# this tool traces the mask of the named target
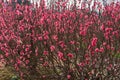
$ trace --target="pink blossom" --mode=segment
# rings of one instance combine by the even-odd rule
[[[71,76],[71,75],[68,74],[67,77],[68,80],[70,80]]]
[[[92,39],[91,43],[92,47],[93,47],[97,45],[98,38],[97,37],[95,37],[93,38]]]
[[[82,63],[76,64],[81,67],[82,67],[86,64],[84,62],[80,62]]]
[[[23,55],[26,54],[22,51],[21,50],[20,55]]]
[[[48,51],[44,51],[43,54],[44,55],[48,55]]]
[[[66,29],[62,28],[60,29],[60,33],[62,33],[66,31],[64,30]]]
[[[102,46],[99,51],[102,52],[104,52],[104,48]]]
[[[96,47],[95,52],[99,52],[99,49],[97,48]]]
[[[29,60],[25,60],[25,63],[28,64],[29,64],[30,61]]]
[[[48,66],[48,62],[47,61],[43,63],[43,66]]]
[[[20,77],[23,77],[24,73],[23,75],[23,72],[20,72]]]
[[[49,38],[48,34],[47,36],[46,34],[44,37],[44,40],[48,40]]]
[[[63,59],[63,53],[59,51],[58,52],[58,57],[59,59]]]
[[[91,51],[91,55],[94,56],[95,52],[93,51]],[[87,58],[86,57],[86,59],[87,59]]]
[[[17,64],[15,62],[14,66],[17,72],[19,69],[19,68]]]
[[[69,58],[73,58],[74,56],[72,53],[68,53],[67,55]]]
[[[8,51],[5,55],[7,58],[9,55]]]
[[[17,40],[17,44],[19,45],[23,43],[22,42],[19,38],[19,40]]]
[[[108,32],[113,30],[113,28],[105,28],[105,31]]]
[[[105,29],[104,25],[102,25],[101,27],[100,25],[100,30],[104,31]]]
[[[52,46],[51,44],[50,49],[52,53],[55,49],[55,46],[53,45]]]
[[[115,35],[118,39],[119,37],[119,31],[118,30],[113,32],[112,31],[112,35]]]
[[[44,78],[46,78],[46,75],[41,76]]]
[[[85,36],[86,34],[86,30],[81,30],[80,33],[80,35]]]
[[[116,49],[114,47],[110,47],[112,48],[110,49],[114,51]]]
[[[53,40],[57,41],[58,39],[57,35],[54,35],[52,36]]]
[[[70,41],[70,43],[71,45],[75,44],[75,41]]]
[[[54,25],[57,27],[61,24],[59,23],[61,22],[57,21],[53,23],[55,24]]]
[[[35,50],[35,55],[38,56],[38,46]]]
[[[106,47],[107,49],[111,49],[110,45],[106,45]]]
[[[0,41],[4,39],[2,38],[4,37],[0,36]]]
[[[65,47],[65,43],[63,41],[59,41],[59,44],[61,48],[64,48]]]
[[[107,43],[105,42],[103,42],[103,46],[106,46]]]
[[[43,58],[38,59],[41,61],[43,61]]]
[[[39,35],[38,40],[42,41],[40,40],[43,40],[41,35],[40,37]]]
[[[16,14],[19,15],[20,15],[22,14],[23,13],[18,10],[16,10]]]
[[[84,18],[87,19],[88,17],[88,15],[85,15]]]
[[[19,58],[17,61],[18,66],[19,65],[21,64],[21,60]]]
[[[26,48],[25,50],[26,52],[29,51],[29,48]]]

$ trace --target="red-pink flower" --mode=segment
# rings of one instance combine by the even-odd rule
[[[106,45],[106,47],[107,49],[111,49],[110,45]]]
[[[97,48],[96,47],[95,52],[99,52],[99,49]]]
[[[96,37],[94,37],[91,42],[92,47],[96,46],[97,44],[98,38]]]
[[[52,38],[53,40],[57,41],[58,39],[57,35],[53,35]]]
[[[105,29],[104,25],[102,25],[101,27],[100,25],[100,30],[104,31]]]
[[[55,49],[55,46],[53,45],[52,46],[51,44],[50,49],[52,53]]]
[[[44,35],[44,39],[47,40],[49,39],[49,36],[48,35]]]
[[[30,61],[29,60],[25,60],[25,62],[27,65]]]
[[[75,44],[75,41],[70,41],[70,43],[71,45]]]
[[[40,40],[43,40],[42,36],[40,36],[39,35],[38,40],[42,41]]]
[[[26,48],[25,50],[26,52],[29,51],[29,48]]]
[[[63,55],[64,56],[62,52],[58,51],[58,57],[59,59],[63,59]]]
[[[112,31],[114,29],[112,28],[105,28],[105,31],[108,32]]]
[[[110,47],[112,48],[110,49],[114,51],[116,49],[114,47]]]
[[[19,29],[20,31],[24,31],[24,26],[20,26]]]
[[[76,64],[81,67],[82,67],[86,64],[83,62]]]
[[[35,51],[35,55],[38,56],[38,47],[36,47]]]
[[[70,80],[71,76],[71,75],[68,74],[67,77],[68,80]]]
[[[4,39],[3,38],[1,34],[0,37],[0,41]]]
[[[47,66],[48,64],[48,62],[46,60],[43,64],[43,66]]]
[[[65,43],[63,41],[59,41],[59,44],[61,48],[64,48],[65,47]]]
[[[46,78],[46,76],[44,75],[41,77]]]
[[[44,55],[48,55],[48,51],[44,51],[43,53]]]
[[[21,60],[19,58],[17,61],[18,66],[20,63],[21,65]]]
[[[73,58],[74,56],[72,53],[68,53],[67,55],[69,58]]]
[[[104,48],[102,46],[99,51],[102,52],[104,52]]]
[[[23,13],[18,10],[16,10],[16,14],[19,15],[20,15],[22,14]]]
[[[80,35],[85,36],[87,31],[84,29],[80,31]]]
[[[22,44],[22,40],[18,39],[20,40],[17,40],[17,44],[19,45]]]
[[[103,46],[106,46],[107,43],[105,42],[103,42]]]
[[[8,51],[5,55],[7,58],[9,55]]]
[[[53,23],[55,24],[54,25],[57,27],[61,24],[59,23],[61,22],[57,21]]]

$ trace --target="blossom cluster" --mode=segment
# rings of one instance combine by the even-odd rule
[[[107,80],[112,79],[119,79],[120,69],[119,71],[120,65],[120,58],[118,57],[120,54],[120,3],[115,4],[107,5],[104,9],[102,13],[98,13],[94,11],[90,11],[88,8],[82,9],[65,10],[60,12],[53,9],[47,9],[39,7],[34,10],[31,9],[32,5],[27,5],[21,6],[18,3],[13,11],[10,6],[5,8],[1,7],[0,10],[0,60],[4,61],[6,65],[11,66],[15,69],[18,76],[20,76],[21,80],[39,80],[37,79],[46,80],[54,80],[52,79],[59,80],[82,80],[103,79]]]

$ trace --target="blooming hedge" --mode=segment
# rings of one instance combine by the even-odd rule
[[[89,8],[79,9],[74,8],[73,10],[68,10],[66,9],[62,11],[58,11],[53,9],[46,9],[43,7],[36,7],[35,11],[31,5],[22,5],[16,4],[16,8],[13,10],[11,6],[5,7],[1,7],[0,10],[0,60],[3,61],[6,66],[10,66],[14,68],[16,75],[20,76],[21,80],[58,80],[91,80],[95,79],[95,80],[99,79],[103,80],[116,79],[120,79],[120,23],[120,3],[115,3],[117,4],[111,3],[113,4],[108,5],[103,9],[102,13],[98,13],[93,10],[91,11]]]

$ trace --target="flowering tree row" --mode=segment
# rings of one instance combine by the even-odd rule
[[[105,7],[102,13],[98,13],[93,10],[91,12],[89,8],[80,9],[66,10],[66,9],[60,12],[53,9],[46,9],[43,7],[38,7],[34,10],[32,10],[32,6],[28,5],[20,6],[22,5],[17,4],[15,9],[13,9],[9,6],[5,8],[3,7],[0,8],[0,60],[7,66],[13,67],[15,73],[20,76],[21,80],[36,80],[40,79],[45,80],[81,80],[104,79],[102,80],[116,79],[120,79],[120,42],[120,3],[115,3],[117,4],[112,3],[112,4]]]

